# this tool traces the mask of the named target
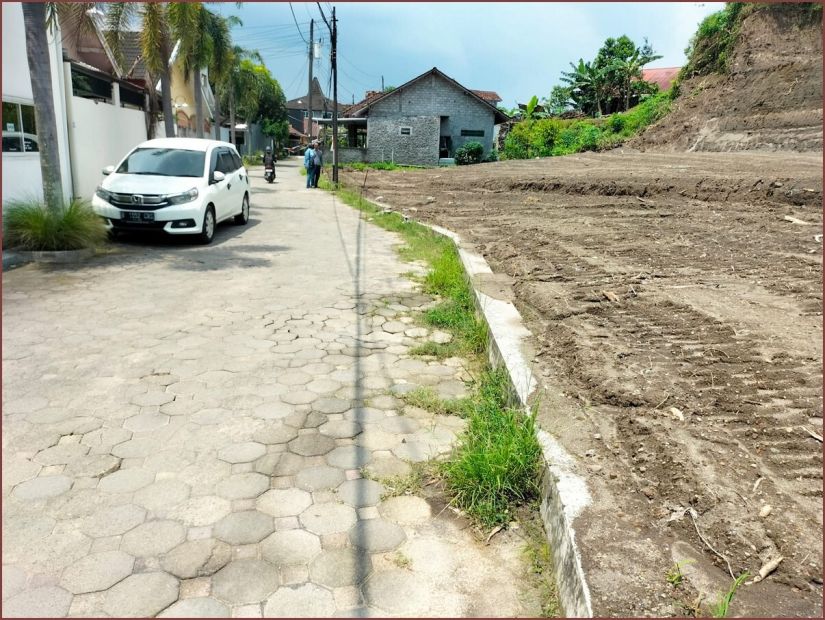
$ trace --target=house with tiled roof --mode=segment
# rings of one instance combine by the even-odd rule
[[[681,67],[670,67],[666,68],[646,68],[642,70],[642,80],[653,83],[658,86],[660,91],[665,91],[669,90],[679,74]]]
[[[363,100],[346,108],[338,120],[341,133],[346,132],[346,140],[339,144],[339,162],[368,162],[391,161],[401,164],[433,166],[438,165],[440,160],[453,158],[457,149],[470,141],[482,143],[485,155],[493,149],[494,126],[510,119],[495,106],[501,100],[494,91],[478,91],[467,88],[434,67],[393,90],[385,92],[368,91]],[[331,119],[315,118],[321,125],[329,126]]]
[[[310,131],[308,110],[309,102],[309,90],[306,95],[301,96],[286,102],[287,116],[290,126],[302,136],[308,136]],[[312,117],[331,118],[334,107],[333,100],[325,95],[317,78],[313,78],[312,87]],[[312,136],[317,136],[319,128],[318,123],[313,123],[312,130]],[[338,103],[339,115],[344,113],[346,106],[340,102]]]

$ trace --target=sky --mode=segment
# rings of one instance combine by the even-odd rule
[[[328,22],[334,5],[338,22],[338,99],[346,103],[363,99],[366,90],[380,90],[382,86],[400,85],[435,67],[470,89],[496,91],[502,98],[501,106],[512,107],[535,96],[547,97],[571,62],[592,60],[606,38],[627,35],[640,46],[646,37],[660,58],[648,67],[681,66],[685,61],[684,50],[702,18],[722,8],[724,3],[673,2],[597,3],[543,3],[489,2],[446,3],[321,2]],[[231,2],[212,7],[225,15],[237,15],[244,25],[232,28],[233,41],[246,48],[259,50],[272,75],[279,81],[288,100],[307,94],[309,21],[315,19],[314,40],[320,43],[319,58],[313,61],[313,72],[330,98],[330,34],[316,3],[288,3],[244,2],[240,7]]]

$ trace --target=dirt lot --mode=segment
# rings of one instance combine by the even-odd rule
[[[448,169],[405,172],[368,171],[364,194],[420,220],[455,230],[487,258],[494,271],[511,277],[516,302],[535,336],[534,361],[541,382],[540,421],[577,459],[594,501],[576,523],[597,615],[682,615],[701,594],[706,610],[731,582],[729,571],[756,574],[765,562],[783,556],[777,571],[760,583],[740,589],[731,614],[818,616],[822,610],[822,442],[811,435],[822,435],[822,170],[822,154],[664,153],[616,152]],[[675,561],[687,560],[684,583],[674,589],[664,577]],[[364,187],[364,172],[344,172],[343,182]]]

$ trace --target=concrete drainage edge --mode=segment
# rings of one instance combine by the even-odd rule
[[[556,582],[561,606],[566,617],[593,617],[590,590],[583,570],[573,522],[575,518],[590,502],[590,496],[584,479],[573,472],[574,460],[550,434],[537,427],[537,437],[542,448],[544,459],[544,470],[541,483],[541,516],[553,557]],[[504,365],[513,395],[526,415],[533,415],[528,400],[538,387],[530,365],[525,359],[521,349],[523,341],[533,335],[524,325],[521,315],[513,303],[493,298],[474,287],[474,276],[493,273],[483,256],[462,248],[461,239],[457,234],[444,228],[419,222],[435,232],[452,240],[458,251],[463,267],[473,289],[477,307],[489,327],[489,359],[494,368]],[[371,202],[382,209],[396,211],[391,206],[372,200]]]
[[[541,516],[553,556],[556,581],[561,605],[566,617],[593,617],[590,593],[581,563],[581,559],[572,522],[582,509],[590,503],[590,496],[584,480],[573,472],[574,460],[549,433],[537,427],[537,437],[543,450],[544,466],[541,487]],[[527,401],[537,388],[537,382],[521,350],[522,342],[533,334],[524,326],[520,313],[512,303],[491,297],[473,287],[473,277],[482,274],[492,274],[492,270],[482,256],[462,248],[460,236],[439,226],[427,226],[435,232],[451,239],[457,248],[463,267],[473,289],[477,307],[489,327],[489,359],[494,368],[504,365],[514,397],[527,416],[533,413]]]

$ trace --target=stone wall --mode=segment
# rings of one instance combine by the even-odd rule
[[[399,164],[412,165],[434,166],[438,164],[439,120],[438,116],[405,116],[383,117],[370,116],[368,120],[368,156],[370,162],[391,161]],[[409,129],[409,135],[401,135],[401,127]]]

